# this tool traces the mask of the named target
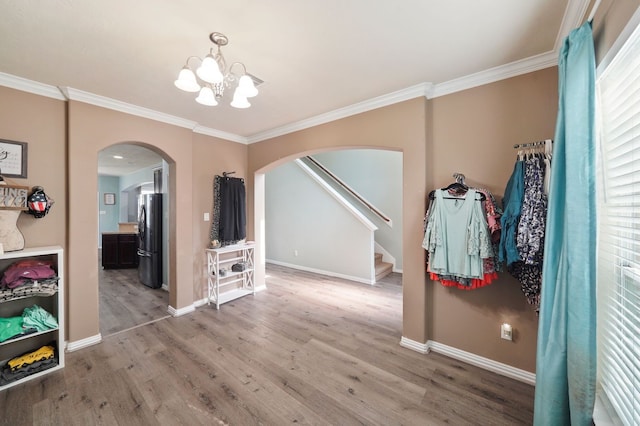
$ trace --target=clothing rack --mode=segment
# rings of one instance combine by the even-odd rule
[[[223,172],[222,175],[223,178],[229,179],[233,178],[230,176],[236,173],[235,171],[230,171],[232,172]],[[244,184],[244,178],[234,178],[236,179],[240,179]],[[220,177],[219,174],[218,177]]]
[[[513,145],[513,148],[516,149],[530,148],[544,145],[549,141],[553,144],[553,140],[540,140],[542,141],[538,141],[527,143],[517,144]]]

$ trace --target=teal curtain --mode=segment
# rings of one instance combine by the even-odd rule
[[[553,151],[544,254],[543,274],[537,348],[536,382],[534,412],[534,425],[591,425],[595,394],[596,368],[596,308],[595,304],[596,214],[595,185],[595,57],[591,23],[588,22],[571,32],[565,40],[559,56],[559,105]]]

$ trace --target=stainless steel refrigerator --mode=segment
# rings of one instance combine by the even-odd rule
[[[146,286],[153,288],[157,288],[162,287],[162,194],[145,194],[140,196],[140,201],[138,231],[138,252],[139,262],[138,273],[140,281]]]

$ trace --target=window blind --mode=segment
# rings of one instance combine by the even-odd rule
[[[635,31],[598,80],[599,149],[598,224],[598,273],[597,277],[598,343],[598,385],[603,397],[614,410],[622,423],[626,425],[640,425],[640,26]]]

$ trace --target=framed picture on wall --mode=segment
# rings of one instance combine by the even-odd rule
[[[104,204],[107,205],[115,205],[115,193],[104,193]]]
[[[8,140],[0,139],[0,175],[6,177],[23,178],[27,178],[27,143]]]

